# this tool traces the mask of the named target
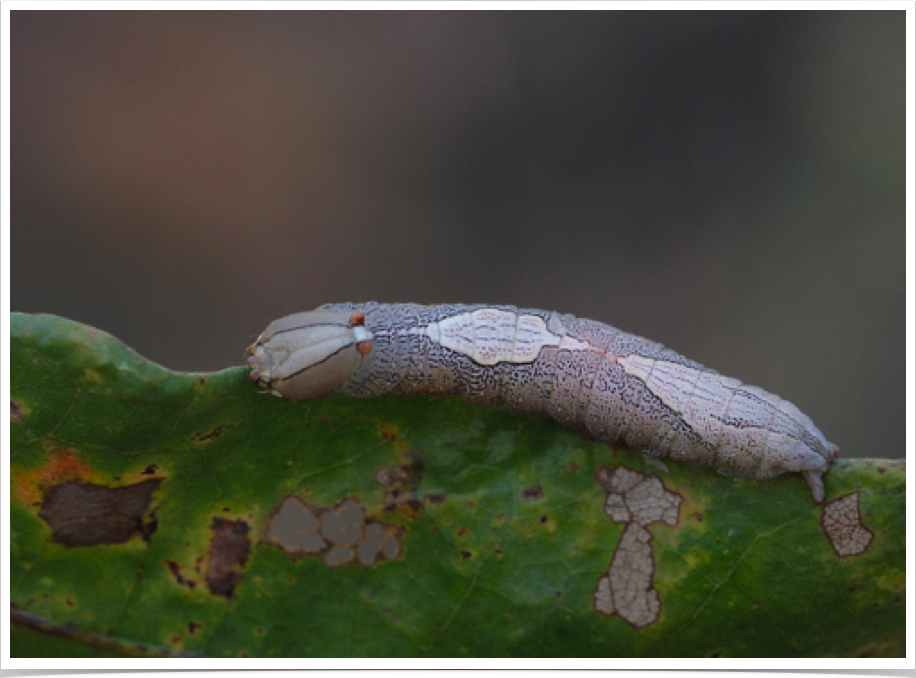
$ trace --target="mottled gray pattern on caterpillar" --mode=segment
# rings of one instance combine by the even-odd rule
[[[762,479],[788,472],[803,472],[816,501],[824,500],[822,475],[839,453],[806,416],[790,403],[763,390],[723,376],[660,345],[592,320],[552,312],[495,305],[452,305],[382,304],[370,302],[331,304],[273,322],[249,350],[253,378],[280,394],[295,399],[313,398],[333,391],[356,397],[371,397],[387,393],[457,396],[480,406],[506,405],[526,414],[550,416],[567,427],[599,441],[619,441],[650,456],[715,468],[726,475]]]

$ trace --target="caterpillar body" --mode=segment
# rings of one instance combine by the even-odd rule
[[[773,394],[722,375],[655,343],[595,321],[547,311],[492,305],[452,305],[384,304],[370,302],[331,304],[273,321],[248,350],[251,377],[264,387],[290,399],[307,400],[334,392],[356,397],[372,397],[388,393],[456,396],[482,406],[508,405],[519,412],[549,417],[591,439],[623,443],[653,459],[665,459],[713,468],[726,475],[764,480],[786,472],[802,472],[817,503],[824,501],[823,475],[839,452],[797,407]]]

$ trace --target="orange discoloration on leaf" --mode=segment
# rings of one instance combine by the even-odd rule
[[[66,482],[81,481],[93,481],[97,479],[95,471],[82,460],[75,449],[66,448],[50,456],[45,465],[36,469],[14,469],[11,473],[13,498],[23,504],[32,505],[40,503],[45,490],[50,487]]]
[[[71,448],[66,448],[56,455],[52,456],[44,470],[43,481],[49,484],[52,480],[56,484],[65,480],[88,479],[92,478],[95,474],[91,467],[81,460],[76,450]]]

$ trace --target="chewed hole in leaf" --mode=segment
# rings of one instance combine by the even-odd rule
[[[295,496],[287,496],[280,503],[269,519],[265,532],[265,542],[280,548],[294,557],[317,556],[329,567],[338,567],[355,561],[364,566],[372,566],[382,559],[393,560],[401,554],[400,531],[396,526],[366,520],[364,507],[354,498],[347,498],[331,509],[310,506]]]

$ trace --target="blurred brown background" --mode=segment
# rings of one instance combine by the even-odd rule
[[[15,11],[12,15],[12,301],[14,310],[56,313],[107,330],[156,362],[181,370],[214,370],[242,362],[244,348],[273,318],[331,301],[495,302],[555,309],[593,318],[659,341],[720,371],[780,394],[799,405],[848,456],[904,455],[905,16],[903,12],[61,12]]]

